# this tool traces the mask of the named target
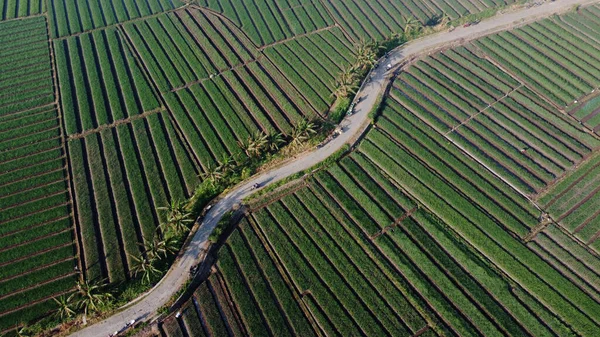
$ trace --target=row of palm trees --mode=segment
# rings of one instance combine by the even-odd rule
[[[264,132],[260,131],[251,135],[246,139],[238,142],[238,146],[242,151],[243,157],[225,156],[215,165],[208,165],[205,171],[201,176],[203,181],[209,181],[215,187],[226,181],[237,173],[241,169],[265,156],[274,154],[287,145],[294,149],[298,148],[308,140],[313,135],[317,133],[318,126],[316,122],[302,118],[296,125],[289,136],[285,136],[281,133],[273,131]]]
[[[162,272],[155,266],[159,261],[168,257],[168,255],[176,253],[179,247],[179,238],[189,231],[189,226],[194,222],[192,214],[187,210],[187,206],[185,201],[173,199],[168,206],[158,208],[163,214],[166,221],[161,223],[157,228],[152,238],[144,240],[144,243],[139,243],[142,248],[142,254],[139,256],[129,256],[134,260],[134,264],[131,266],[130,273],[133,278],[140,278],[144,285],[149,284],[154,276]]]
[[[156,267],[157,262],[178,250],[178,237],[189,230],[189,224],[193,222],[192,216],[186,209],[186,203],[178,200],[173,200],[168,206],[159,208],[166,220],[157,229],[153,237],[141,244],[141,256],[130,256],[134,262],[130,269],[131,277],[141,279],[142,284],[147,285],[155,275],[159,275],[161,271]],[[78,313],[82,313],[83,324],[87,324],[87,317],[89,313],[97,313],[108,307],[115,297],[106,289],[107,283],[103,280],[92,282],[82,279],[77,282],[76,291],[69,295],[63,295],[53,299],[57,305],[55,316],[62,321],[75,317]],[[27,336],[27,328],[23,327],[18,331],[19,336]]]

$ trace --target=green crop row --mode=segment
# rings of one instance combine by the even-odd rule
[[[395,153],[393,159],[373,147],[370,142],[363,144],[362,148],[369,151],[370,157],[381,165],[390,175],[412,187],[413,193],[418,193],[419,199],[440,216],[454,229],[495,264],[505,270],[509,270],[513,279],[541,299],[570,324],[577,324],[577,328],[584,333],[591,333],[598,328],[591,313],[597,304],[570,283],[555,270],[541,260],[489,218],[481,213],[465,200],[457,196],[427,170],[410,160],[387,140],[373,133],[373,140],[381,145],[386,153]],[[402,162],[405,168],[399,167],[398,162]],[[427,186],[423,185],[423,181],[427,181]],[[435,195],[430,194],[434,189]],[[577,307],[572,306],[577,302]]]
[[[121,22],[158,13],[178,7],[182,6],[183,2],[176,0],[165,0],[145,1],[123,0],[112,1],[107,3],[99,0],[94,0],[80,4],[75,2],[75,0],[58,0],[52,2],[49,7],[49,14],[52,31],[54,37],[60,37],[65,36],[111,25]]]

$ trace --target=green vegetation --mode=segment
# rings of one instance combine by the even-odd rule
[[[175,258],[195,218],[218,194],[292,155],[316,146],[346,113],[361,82],[378,58],[403,42],[456,24],[486,17],[514,1],[480,0],[375,1],[351,0],[182,1],[178,0],[117,1],[35,0],[0,0],[0,223],[0,334],[35,334],[68,320],[53,335],[87,318],[91,323],[131,300],[157,282]],[[216,271],[177,318],[167,317],[161,328],[168,335],[187,330],[193,335],[355,335],[474,335],[480,332],[509,335],[595,334],[597,326],[598,271],[595,266],[598,232],[597,137],[588,131],[600,131],[597,100],[588,98],[600,79],[598,40],[600,8],[591,6],[428,57],[403,72],[371,116],[374,125],[356,151],[345,148],[312,169],[282,180],[277,186],[306,175],[299,191],[270,194],[241,224],[222,249]],[[547,215],[529,201],[534,199]]]
[[[228,328],[250,335],[268,331],[276,335],[297,335],[298,324],[306,324],[302,334],[351,335],[394,335],[469,336],[474,335],[594,336],[600,332],[599,306],[600,280],[597,255],[588,248],[597,249],[598,212],[598,138],[577,124],[577,120],[559,110],[561,96],[570,101],[592,91],[593,72],[575,59],[562,59],[556,68],[551,51],[523,36],[535,24],[423,58],[400,74],[374,116],[374,124],[355,150],[338,157],[289,186],[251,198],[252,213],[242,219],[217,256],[216,271],[198,289],[178,318],[171,314],[159,325],[164,335],[218,335]],[[510,53],[532,55],[534,62],[525,63],[522,55],[504,60],[486,53],[491,49],[511,43]],[[538,23],[548,27],[562,22],[562,17]],[[595,6],[579,10],[587,15],[599,12]],[[521,77],[536,69],[544,76]]]

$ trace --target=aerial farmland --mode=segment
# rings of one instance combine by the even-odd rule
[[[600,335],[600,7],[597,1],[399,0],[195,0],[0,0],[0,167],[0,336],[596,336]]]

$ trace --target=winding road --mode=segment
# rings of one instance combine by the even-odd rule
[[[354,144],[367,127],[369,122],[368,113],[374,108],[392,77],[386,65],[391,64],[393,69],[412,59],[443,48],[531,22],[550,15],[571,9],[574,5],[584,5],[599,2],[600,0],[558,0],[530,8],[498,15],[473,26],[456,28],[453,32],[441,32],[418,39],[399,47],[390,53],[388,58],[382,61],[382,66],[373,70],[370,78],[363,85],[357,97],[364,97],[355,107],[355,113],[342,121],[343,133],[322,147],[292,159],[271,170],[262,173],[238,185],[213,206],[203,219],[199,228],[178,259],[159,283],[150,291],[134,301],[122,311],[72,334],[72,336],[108,336],[117,331],[122,331],[126,323],[132,320],[145,321],[154,317],[157,310],[168,302],[171,298],[189,279],[189,269],[201,262],[209,245],[208,238],[223,215],[236,204],[240,204],[243,199],[256,191],[251,188],[257,182],[263,187],[278,181],[298,172],[308,169],[329,157],[346,144]]]

